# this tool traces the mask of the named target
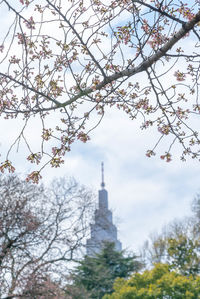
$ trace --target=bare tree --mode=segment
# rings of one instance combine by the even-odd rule
[[[0,182],[0,192],[1,196],[0,207],[0,298],[54,298],[62,291],[58,287],[61,281],[64,283],[68,269],[69,271],[70,262],[77,258],[78,252],[83,246],[83,241],[88,231],[88,226],[89,218],[93,204],[91,192],[78,184],[73,180],[68,181],[61,179],[54,182],[51,190],[46,190],[41,186],[35,186],[30,183],[22,181],[14,175],[7,177],[1,177]]]
[[[73,142],[78,139],[85,142],[90,138],[89,134],[102,120],[106,107],[115,107],[126,112],[131,119],[139,118],[143,130],[154,126],[158,135],[157,143],[146,152],[148,157],[154,155],[161,141],[166,140],[165,152],[161,152],[161,159],[169,162],[172,158],[173,145],[178,143],[182,146],[181,159],[185,160],[187,155],[199,159],[199,140],[196,122],[200,112],[199,97],[199,26],[200,22],[199,1],[161,0],[144,1],[136,0],[111,0],[107,1],[93,0],[21,0],[17,1],[1,0],[0,6],[7,16],[1,36],[0,107],[1,116],[7,120],[15,118],[22,120],[24,126],[9,149],[7,155],[1,165],[1,170],[15,171],[10,159],[10,151],[23,140],[29,152],[28,161],[41,165],[29,175],[28,179],[38,183],[41,170],[48,163],[53,167],[57,167],[64,162],[63,157],[70,149]],[[35,115],[41,120],[41,144],[35,152],[27,140],[26,126]]]
[[[176,270],[185,275],[199,275],[200,271],[200,256],[199,252],[200,244],[199,223],[197,221],[196,217],[185,217],[181,220],[175,220],[164,227],[160,234],[155,234],[151,235],[149,239],[145,243],[143,247],[142,254],[144,260],[148,266],[152,266],[156,263],[162,263],[169,264],[171,268]],[[197,204],[194,202],[195,206]]]

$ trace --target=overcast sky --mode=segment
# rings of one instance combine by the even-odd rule
[[[47,167],[43,172],[43,181],[47,184],[54,178],[62,176],[73,176],[81,183],[91,188],[97,193],[101,182],[101,161],[104,161],[105,171],[105,181],[109,196],[109,208],[113,211],[114,221],[117,226],[119,231],[118,235],[124,247],[133,250],[137,250],[143,243],[151,233],[161,231],[163,225],[174,219],[190,215],[190,209],[191,201],[200,189],[199,176],[199,162],[191,160],[184,162],[179,161],[178,157],[169,163],[167,163],[160,159],[158,155],[152,158],[147,158],[145,155],[146,150],[151,146],[154,138],[153,132],[141,131],[137,122],[131,121],[121,111],[110,110],[106,115],[103,122],[99,126],[91,135],[91,140],[85,144],[78,142],[72,146],[72,151],[66,156],[64,165],[59,169],[54,169]],[[15,164],[22,175],[26,170],[21,158],[23,155],[23,150],[15,154]],[[29,132],[34,136],[34,126]]]
[[[122,113],[114,111],[108,115],[92,135],[92,139],[86,144],[76,144],[67,158],[66,156],[66,163],[62,169],[51,171],[51,176],[68,175],[72,175],[82,183],[97,190],[100,188],[101,173],[100,172],[100,164],[103,160],[105,164],[105,178],[106,188],[109,194],[109,207],[113,210],[114,218],[119,230],[119,238],[122,242],[123,248],[136,249],[143,243],[150,233],[161,230],[162,226],[175,218],[179,218],[191,214],[190,205],[192,200],[199,190],[200,186],[199,179],[199,162],[195,161],[181,162],[178,158],[169,163],[163,161],[157,156],[149,159],[144,155],[151,141],[151,135],[147,132],[141,132],[136,123],[132,122]],[[49,173],[49,169],[45,174]]]
[[[73,176],[81,183],[93,189],[96,194],[100,187],[101,179],[101,162],[104,161],[105,175],[105,181],[109,196],[109,208],[113,211],[114,221],[118,228],[118,236],[124,247],[135,251],[139,248],[151,233],[160,231],[165,224],[174,219],[190,215],[190,208],[191,202],[200,189],[199,174],[199,162],[191,160],[185,162],[181,162],[178,155],[169,164],[159,158],[160,154],[150,159],[145,156],[146,150],[150,149],[155,144],[157,135],[154,131],[141,131],[139,122],[130,120],[124,113],[113,109],[114,110],[108,110],[102,122],[91,134],[91,140],[84,144],[80,142],[75,143],[72,147],[72,151],[66,155],[65,164],[59,169],[46,168],[42,173],[43,179],[46,185],[54,178],[62,176]],[[1,150],[4,154],[8,148],[8,144],[13,140],[19,130],[21,125],[20,121],[16,122],[12,121],[1,122],[0,124]],[[25,147],[22,143],[19,152],[14,151],[12,155],[19,173],[23,176],[25,172],[31,171],[31,167],[24,164]],[[38,124],[36,117],[26,129],[31,142],[37,144],[37,130]],[[165,148],[163,143],[161,150]]]

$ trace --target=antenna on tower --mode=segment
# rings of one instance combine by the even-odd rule
[[[104,164],[102,161],[101,165],[101,169],[102,179],[101,186],[103,190],[105,186],[104,179]]]

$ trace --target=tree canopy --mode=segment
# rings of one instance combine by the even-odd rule
[[[142,258],[145,263],[145,271],[140,271],[134,274],[128,279],[116,279],[113,287],[114,291],[112,294],[106,294],[103,299],[130,299],[134,298],[149,299],[165,299],[200,298],[200,261],[199,248],[200,244],[199,217],[200,200],[198,194],[192,203],[192,207],[194,214],[181,220],[175,220],[164,227],[161,233],[156,235],[151,236],[150,241],[145,242],[143,250]]]
[[[151,267],[156,263],[168,264],[170,269],[177,271],[181,274],[187,276],[191,275],[195,276],[200,274],[200,254],[199,249],[200,245],[199,214],[200,203],[199,196],[198,194],[192,202],[193,215],[189,217],[184,217],[183,219],[175,220],[164,227],[161,233],[152,235],[150,237],[144,244],[141,254],[147,265]]]
[[[23,181],[15,176],[4,177],[0,176],[0,192],[1,196],[0,207],[0,298],[57,298],[61,298],[61,287],[64,282],[70,267],[70,263],[77,257],[78,251],[82,248],[86,234],[88,230],[92,204],[92,193],[84,187],[80,186],[75,180],[68,180],[62,179],[55,181],[52,185],[52,189],[48,190],[42,186],[35,186],[29,182]]]
[[[103,299],[131,299],[135,298],[142,299],[154,299],[152,298],[163,299],[167,298],[170,299],[181,299],[200,298],[200,277],[196,277],[190,276],[187,277],[169,269],[169,265],[163,264],[156,264],[152,270],[145,270],[142,274],[138,273],[134,274],[129,280],[117,279],[114,285],[115,292],[113,294],[104,296]]]
[[[72,274],[72,285],[68,286],[67,293],[71,295],[73,299],[86,298],[98,299],[102,298],[105,293],[111,293],[113,290],[113,286],[114,280],[118,277],[124,278],[129,277],[130,274],[140,269],[142,264],[137,260],[135,255],[126,255],[124,251],[119,252],[115,250],[113,243],[106,242],[104,247],[101,252],[93,257],[86,256],[74,270]]]
[[[15,166],[11,160],[12,150],[24,142],[27,148],[27,160],[39,166],[27,178],[37,183],[41,176],[41,170],[48,164],[56,168],[64,162],[64,156],[71,148],[71,144],[78,139],[85,142],[90,138],[90,133],[102,120],[107,108],[123,110],[132,119],[138,118],[142,129],[154,128],[158,138],[156,144],[146,152],[148,158],[157,152],[160,142],[167,140],[165,152],[160,153],[160,158],[168,162],[172,160],[173,146],[177,143],[181,145],[180,157],[184,161],[188,155],[194,158],[199,158],[199,138],[196,124],[200,109],[199,100],[199,26],[200,22],[199,1],[161,0],[144,1],[136,0],[103,1],[97,0],[54,0],[22,0],[16,1],[2,0],[0,5],[3,15],[0,48],[0,107],[1,121],[7,122],[16,119],[22,123],[21,129],[1,161],[1,171],[7,169],[12,172]],[[37,133],[40,143],[36,147],[30,142],[28,124],[34,126],[34,118],[39,127]]]

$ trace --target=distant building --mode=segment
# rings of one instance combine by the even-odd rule
[[[102,189],[100,191],[99,189],[98,204],[98,209],[95,210],[95,213],[94,222],[91,226],[91,238],[87,240],[86,249],[86,254],[89,256],[94,256],[95,254],[100,252],[106,242],[111,242],[115,244],[115,248],[117,251],[121,251],[122,247],[121,243],[117,238],[117,229],[115,225],[113,224],[112,219],[112,213],[108,208],[108,193],[106,189],[105,188],[104,177],[104,173],[103,162],[102,165],[102,181],[101,185]]]

